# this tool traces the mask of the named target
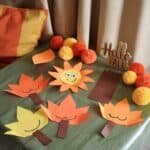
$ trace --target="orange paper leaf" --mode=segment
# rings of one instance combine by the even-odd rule
[[[33,80],[30,76],[23,74],[22,74],[19,80],[19,84],[10,84],[7,86],[11,89],[9,90],[4,90],[10,93],[24,98],[24,97],[28,97],[29,95],[34,93],[38,93],[42,92],[47,85],[48,85],[48,81],[47,79],[45,80],[43,79],[43,75],[40,75],[37,79]]]
[[[34,64],[38,64],[47,63],[53,61],[55,59],[55,55],[53,51],[50,49],[49,49],[45,51],[34,55],[32,58]]]
[[[68,95],[59,105],[55,104],[51,101],[48,101],[48,108],[44,107],[46,106],[41,105],[41,107],[50,120],[57,122],[61,122],[63,120],[68,120],[69,122],[69,124],[76,125],[77,125],[86,120],[89,116],[89,111],[88,113],[89,106],[85,106],[80,108],[77,108],[75,103],[71,95]]]
[[[94,81],[94,80],[87,76],[93,72],[93,70],[89,70],[89,69],[82,70],[82,63],[79,63],[73,66],[68,62],[66,62],[68,61],[64,62],[64,69],[54,66],[54,67],[57,72],[51,72],[53,71],[48,72],[55,80],[51,82],[50,83],[51,86],[60,86],[60,92],[67,91],[65,90],[71,89],[71,91],[75,93],[78,92],[78,88],[80,88],[84,90],[88,90],[88,88],[85,83],[95,82]]]
[[[107,104],[103,104],[105,105],[103,106],[99,103],[100,110],[102,115],[105,119],[110,121],[116,124],[129,126],[132,125],[136,124],[143,121],[143,119],[141,117],[142,111],[130,111],[130,107],[127,99],[123,99],[123,100],[119,102],[115,105],[114,106],[111,102]]]

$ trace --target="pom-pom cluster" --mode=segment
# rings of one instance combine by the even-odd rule
[[[138,105],[146,105],[150,103],[150,74],[146,72],[145,71],[144,65],[140,63],[136,62],[135,62],[131,64],[128,71],[124,72],[122,78],[124,83],[128,85],[135,85],[137,87],[134,91],[132,95],[132,98],[134,102]]]
[[[63,60],[68,61],[72,59],[74,57],[79,57],[83,63],[87,64],[91,64],[95,62],[97,60],[97,56],[95,51],[91,49],[88,49],[87,45],[83,42],[79,42],[77,39],[70,37],[65,39],[61,36],[59,35],[55,35],[57,36],[53,36],[50,40],[50,47],[54,50],[58,50],[58,56]]]

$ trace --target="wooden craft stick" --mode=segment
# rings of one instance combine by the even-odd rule
[[[32,93],[34,94],[30,94],[29,96],[32,100],[35,105],[39,105],[44,103],[43,102],[37,93]]]
[[[112,130],[115,126],[115,124],[109,121],[108,121],[100,132],[100,134],[106,138],[107,137],[108,137]]]
[[[63,120],[59,123],[59,127],[57,133],[57,137],[60,138],[64,139],[66,137],[68,129],[69,123],[69,121],[67,120]]]
[[[38,130],[34,132],[33,135],[35,137],[44,145],[47,145],[53,141],[49,138],[49,137],[45,135],[39,130]]]

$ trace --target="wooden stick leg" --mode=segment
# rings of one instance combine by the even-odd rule
[[[68,129],[69,123],[69,121],[67,120],[62,120],[59,124],[58,130],[57,133],[57,137],[59,138],[63,138],[64,139],[66,137]]]
[[[45,135],[39,130],[38,130],[34,132],[33,135],[35,137],[44,145],[47,145],[53,141],[49,138],[49,137]]]
[[[109,133],[110,134],[112,130],[115,125],[115,124],[111,122],[107,122],[104,127],[100,132],[100,134],[106,138],[108,135],[109,137]]]
[[[39,105],[44,103],[43,102],[37,93],[32,93],[34,94],[30,94],[29,96],[32,100],[35,105]]]

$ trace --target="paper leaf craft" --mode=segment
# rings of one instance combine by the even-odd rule
[[[85,106],[80,108],[77,108],[75,103],[71,95],[68,95],[59,105],[55,104],[51,101],[48,101],[48,108],[45,108],[45,106],[41,105],[41,107],[45,113],[51,121],[57,122],[59,123],[59,127],[58,131],[57,136],[61,138],[65,138],[65,137],[67,133],[67,128],[68,124],[75,125],[77,125],[83,122],[87,119],[88,119],[90,114],[89,115],[89,111],[88,113],[89,106]]]
[[[11,89],[9,90],[5,90],[5,91],[20,97],[24,98],[30,96],[35,104],[39,104],[42,103],[40,99],[37,94],[43,91],[46,86],[48,85],[48,81],[47,79],[43,79],[43,77],[41,74],[37,79],[33,80],[30,76],[23,74],[22,74],[19,80],[19,83],[17,84],[10,84],[7,86]]]
[[[137,124],[143,121],[143,119],[141,117],[142,111],[130,111],[130,106],[127,99],[123,99],[123,100],[119,102],[115,105],[114,105],[110,102],[107,104],[101,105],[103,104],[99,103],[100,111],[101,111],[102,117],[111,122],[115,124],[127,126],[129,126]]]
[[[34,55],[32,58],[32,60],[34,64],[38,64],[47,63],[53,61],[55,59],[55,55],[53,51],[50,49],[49,49],[45,51]]]
[[[72,92],[78,92],[78,88],[80,88],[84,90],[88,90],[88,88],[85,83],[86,82],[94,82],[94,80],[87,76],[93,72],[93,70],[85,69],[86,70],[81,70],[82,68],[82,63],[79,63],[74,66],[70,66],[72,65],[68,63],[70,62],[65,61],[64,63],[64,67],[63,69],[55,66],[53,67],[55,68],[57,72],[51,72],[53,71],[48,72],[52,77],[56,79],[57,80],[55,80],[51,82],[50,83],[51,86],[60,86],[60,92],[67,91],[65,90],[71,89]]]
[[[34,134],[34,132],[38,131],[44,127],[48,124],[48,117],[44,114],[42,110],[40,109],[34,113],[33,112],[29,110],[18,106],[17,109],[17,121],[9,124],[7,124],[4,126],[10,129],[10,130],[6,132],[5,133],[5,134],[10,135],[12,135],[25,138],[26,137],[30,136]],[[47,143],[49,140],[50,143],[50,138],[48,141],[48,136],[47,139]]]

